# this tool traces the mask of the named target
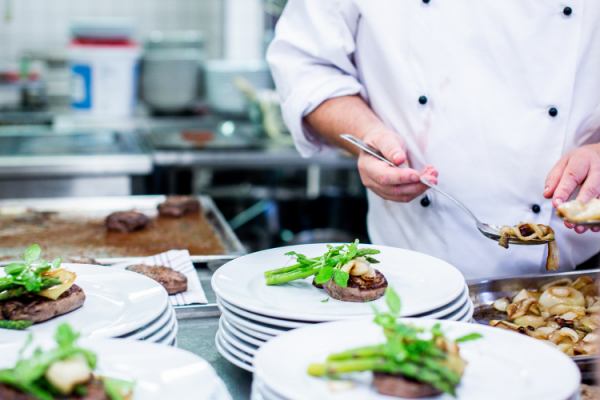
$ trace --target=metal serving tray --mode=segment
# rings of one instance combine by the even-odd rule
[[[104,217],[113,212],[135,209],[149,215],[156,214],[156,206],[165,200],[167,196],[117,196],[113,197],[87,197],[28,199],[0,200],[0,214],[17,214],[24,213],[29,210],[39,212],[52,212],[61,214],[76,215],[86,218]],[[246,253],[245,249],[216,206],[212,199],[207,196],[198,196],[205,217],[223,246],[224,254],[191,254],[191,258],[194,263],[203,263],[230,260]],[[123,262],[134,261],[142,257],[109,257],[103,258],[97,254],[88,254],[100,264],[111,264]],[[10,249],[4,248],[0,247],[0,256],[10,254]],[[0,265],[7,265],[11,260],[4,260]]]
[[[545,283],[564,278],[568,278],[574,281],[580,277],[587,276],[598,279],[600,273],[600,269],[591,269],[589,270],[539,275],[532,275],[477,281],[479,282],[468,282],[469,291],[470,297],[474,305],[474,313],[473,318],[477,323],[488,325],[490,320],[499,318],[500,314],[493,309],[492,304],[495,300],[504,297],[509,297],[514,295],[524,288],[529,289],[537,288]],[[592,356],[577,356],[572,358],[576,363],[581,371],[583,381],[590,381],[594,379],[594,370],[596,361],[596,357]]]

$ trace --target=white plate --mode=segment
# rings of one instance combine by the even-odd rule
[[[313,324],[313,322],[304,322],[273,318],[264,316],[246,311],[230,304],[224,300],[217,297],[217,303],[226,308],[237,315],[242,316],[250,320],[260,322],[266,324],[288,328],[292,329],[309,325]]]
[[[246,334],[258,339],[262,341],[267,341],[276,336],[264,333],[263,333],[239,324],[233,320],[227,318],[225,314],[220,317],[227,321],[227,322],[239,330]]]
[[[75,283],[82,288],[86,296],[86,300],[82,307],[69,313],[32,326],[23,331],[0,330],[2,336],[10,336],[16,339],[31,332],[38,336],[45,335],[53,336],[57,326],[64,322],[69,323],[75,331],[80,332],[82,336],[101,338],[116,337],[135,331],[156,319],[166,307],[169,301],[167,291],[155,281],[140,274],[128,271],[93,265],[73,264],[64,263],[62,267],[76,273],[77,277]]]
[[[92,350],[98,357],[98,371],[105,375],[135,380],[136,384],[133,400],[158,400],[171,399],[208,400],[212,398],[219,378],[212,367],[208,362],[196,355],[187,351],[168,346],[162,346],[140,341],[131,341],[119,339],[81,339],[78,344],[83,348]],[[17,360],[20,347],[13,344],[0,345],[0,368],[8,368],[13,367]],[[47,339],[38,342],[45,348],[51,348],[56,346],[53,340]]]
[[[439,318],[440,320],[457,321],[462,319],[467,313],[470,307],[470,299],[468,299],[468,300],[464,305],[464,306],[449,315],[442,318]],[[430,318],[425,318],[428,319]]]
[[[469,297],[468,287],[465,283],[465,287],[463,293],[456,299],[453,302],[446,306],[428,313],[411,316],[411,318],[419,318],[438,319],[442,319],[451,314],[457,310],[465,306],[465,305]]]
[[[254,376],[252,384],[252,390],[257,392],[264,400],[286,400],[281,397],[275,393],[270,390],[258,377]]]
[[[276,336],[280,334],[284,333],[290,330],[290,329],[275,326],[266,324],[260,322],[252,321],[244,317],[240,316],[221,306],[219,308],[229,321],[235,322],[237,325],[241,325],[258,332],[265,333],[269,335]]]
[[[461,343],[461,355],[468,363],[461,384],[456,390],[459,400],[533,399],[558,400],[567,399],[579,390],[581,375],[575,363],[561,352],[535,339],[500,329],[479,325],[440,320],[408,319],[403,321],[427,328],[439,323],[449,338],[454,339],[474,332],[482,334],[482,339]],[[358,383],[354,389],[338,394],[330,392],[327,386],[327,379],[311,377],[306,372],[309,364],[323,362],[329,354],[384,342],[383,329],[366,319],[357,321],[342,321],[320,324],[294,330],[271,340],[260,348],[254,359],[255,373],[266,386],[280,396],[290,400],[334,399],[355,400],[383,399],[388,397],[378,395],[371,385]],[[449,395],[441,395],[435,399],[455,399]],[[281,367],[281,360],[286,360],[285,369]],[[335,338],[335,340],[323,340],[323,338]]]
[[[217,295],[229,303],[248,311],[267,316],[302,321],[312,321],[316,322],[366,317],[372,315],[372,304],[383,310],[386,310],[385,300],[381,299],[367,303],[356,303],[344,302],[330,298],[326,293],[312,285],[312,277],[277,286],[267,286],[264,271],[283,267],[293,262],[286,252],[293,251],[312,257],[323,255],[327,251],[326,244],[311,244],[271,249],[250,254],[229,262],[217,270],[210,281]],[[461,273],[448,263],[430,256],[407,250],[383,246],[359,245],[379,249],[381,253],[373,256],[381,262],[375,266],[385,275],[388,282],[403,299],[402,316],[414,315],[426,313],[449,304],[463,293],[465,281]],[[329,297],[325,304],[321,301]]]
[[[167,306],[162,314],[156,319],[147,325],[143,328],[136,331],[136,332],[118,337],[125,339],[136,339],[134,340],[142,339],[142,340],[153,334],[162,327],[170,320],[173,313],[173,309],[171,305],[167,303]]]
[[[216,334],[219,339],[221,345],[225,347],[230,353],[234,355],[238,358],[248,363],[252,363],[254,356],[241,350],[237,348],[227,341],[219,329]]]
[[[236,336],[231,333],[224,325],[220,319],[219,326],[219,330],[224,340],[231,344],[238,349],[253,356],[256,352],[259,346],[256,346],[241,340]]]
[[[265,343],[265,340],[260,340],[249,335],[248,335],[231,324],[223,315],[220,319],[219,323],[224,325],[227,330],[232,334],[237,337],[241,340],[249,343],[254,345],[258,347]]]
[[[176,337],[178,330],[178,325],[176,321],[175,320],[175,324],[173,328],[170,332],[168,332],[166,336],[157,340],[156,343],[162,345],[170,345],[171,342],[176,339]]]
[[[226,359],[233,364],[245,370],[254,373],[254,368],[251,363],[249,363],[237,357],[230,352],[221,344],[221,340],[220,336],[217,330],[217,334],[215,337],[215,344],[219,353]]]
[[[176,319],[176,315],[174,311],[171,311],[169,319],[163,326],[159,327],[157,331],[141,339],[141,340],[145,340],[151,342],[157,342],[162,339],[163,339],[170,333],[175,329],[177,323]]]

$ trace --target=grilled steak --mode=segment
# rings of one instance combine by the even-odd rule
[[[84,396],[77,396],[73,395],[69,396],[60,396],[54,397],[58,400],[110,400],[110,398],[105,391],[103,382],[97,379],[93,379],[85,385],[87,392]],[[0,399],[5,400],[37,400],[37,398],[29,394],[20,391],[4,384],[0,384]]]
[[[376,389],[380,394],[404,398],[415,398],[432,397],[441,394],[439,390],[427,383],[422,382],[399,375],[395,375],[381,372],[374,372],[373,382]]]
[[[315,278],[313,278],[312,283],[312,285],[319,289],[324,289],[323,284],[317,284],[315,280]]]
[[[375,300],[383,296],[388,285],[387,281],[383,275],[377,270],[375,270],[376,276],[374,280],[366,280],[359,276],[349,276],[347,287],[342,287],[335,283],[333,278],[323,284],[323,287],[330,296],[341,301],[354,302],[365,302]]]
[[[200,205],[199,201],[195,198],[190,196],[168,196],[165,202],[158,205],[158,211],[160,216],[179,218],[187,214],[199,212],[200,210]]]
[[[109,215],[106,219],[106,226],[109,231],[127,233],[142,229],[149,225],[150,221],[149,217],[141,213],[130,211],[125,212],[116,212]]]
[[[142,274],[160,283],[167,291],[169,295],[187,291],[187,280],[186,276],[179,272],[167,267],[159,266],[136,265],[134,266],[127,267],[128,270]]]
[[[0,319],[9,320],[27,320],[36,323],[45,321],[57,316],[65,314],[74,310],[82,306],[85,300],[85,294],[81,288],[74,284],[69,289],[59,296],[57,300],[53,300],[43,297],[35,295],[26,295],[13,299],[0,301]],[[0,399],[4,399],[1,395]]]

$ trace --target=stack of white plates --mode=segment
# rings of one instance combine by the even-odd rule
[[[285,253],[292,251],[311,257],[320,256],[327,251],[326,244],[311,244],[271,249],[246,255],[228,263],[215,272],[212,279],[212,286],[217,296],[217,301],[222,312],[219,329],[215,338],[218,351],[232,363],[249,371],[253,371],[254,357],[259,347],[276,336],[294,329],[322,322],[373,317],[373,306],[383,311],[388,309],[383,298],[369,303],[352,303],[339,301],[329,297],[325,291],[312,286],[313,277],[276,286],[267,286],[263,272],[289,265],[290,259]],[[430,256],[402,249],[379,246],[359,245],[380,250],[380,254],[373,256],[381,263],[374,265],[386,278],[389,284],[400,295],[402,302],[401,316],[410,317],[470,322],[473,314],[473,307],[464,278],[458,270],[446,262]]]
[[[519,399],[574,400],[579,398],[580,373],[575,363],[563,353],[537,340],[508,331],[476,324],[418,319],[411,319],[404,321],[429,329],[438,322],[442,329],[451,340],[476,332],[482,335],[481,339],[460,343],[460,354],[468,363],[455,397],[445,394],[434,398],[441,400],[490,400]],[[328,387],[328,379],[309,376],[306,370],[311,363],[323,363],[329,354],[386,342],[381,327],[368,320],[352,320],[320,324],[302,328],[280,336],[261,347],[254,360],[255,370],[251,400],[301,400],[324,399],[367,400],[391,399],[387,396],[379,395],[372,386],[370,374],[354,376],[358,380],[353,388],[345,391],[333,392]]]
[[[124,270],[93,265],[73,264],[62,264],[62,267],[76,273],[77,277],[75,283],[83,289],[86,299],[82,307],[69,313],[41,323],[35,324],[23,331],[0,329],[0,343],[18,340],[32,332],[36,337],[53,336],[58,325],[65,322],[70,324],[74,331],[80,332],[82,337],[101,338],[119,338],[152,342],[168,345],[176,345],[176,337],[178,326],[174,309],[171,305],[166,290],[155,281],[140,274]]]
[[[134,391],[131,400],[162,400],[167,399],[190,400],[232,400],[225,385],[208,362],[195,354],[179,349],[168,346],[160,346],[152,343],[137,341],[128,341],[112,339],[97,339],[85,338],[78,340],[78,346],[90,350],[96,354],[98,359],[97,371],[102,375],[135,381]],[[19,358],[19,350],[27,338],[23,338],[19,343],[0,344],[0,369],[11,368],[16,364]],[[29,350],[39,347],[49,349],[57,347],[55,341],[49,337],[39,338],[36,334],[34,343]]]

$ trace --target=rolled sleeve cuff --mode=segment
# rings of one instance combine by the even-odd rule
[[[329,99],[344,96],[360,94],[364,99],[365,95],[364,87],[352,75],[344,75],[332,76],[325,76],[320,79],[312,79],[310,85],[305,85],[292,92],[288,98],[282,105],[283,118],[291,133],[297,149],[303,157],[310,157],[316,154],[333,151],[335,148],[329,144],[309,126],[303,122],[303,118],[317,108],[320,104]]]

